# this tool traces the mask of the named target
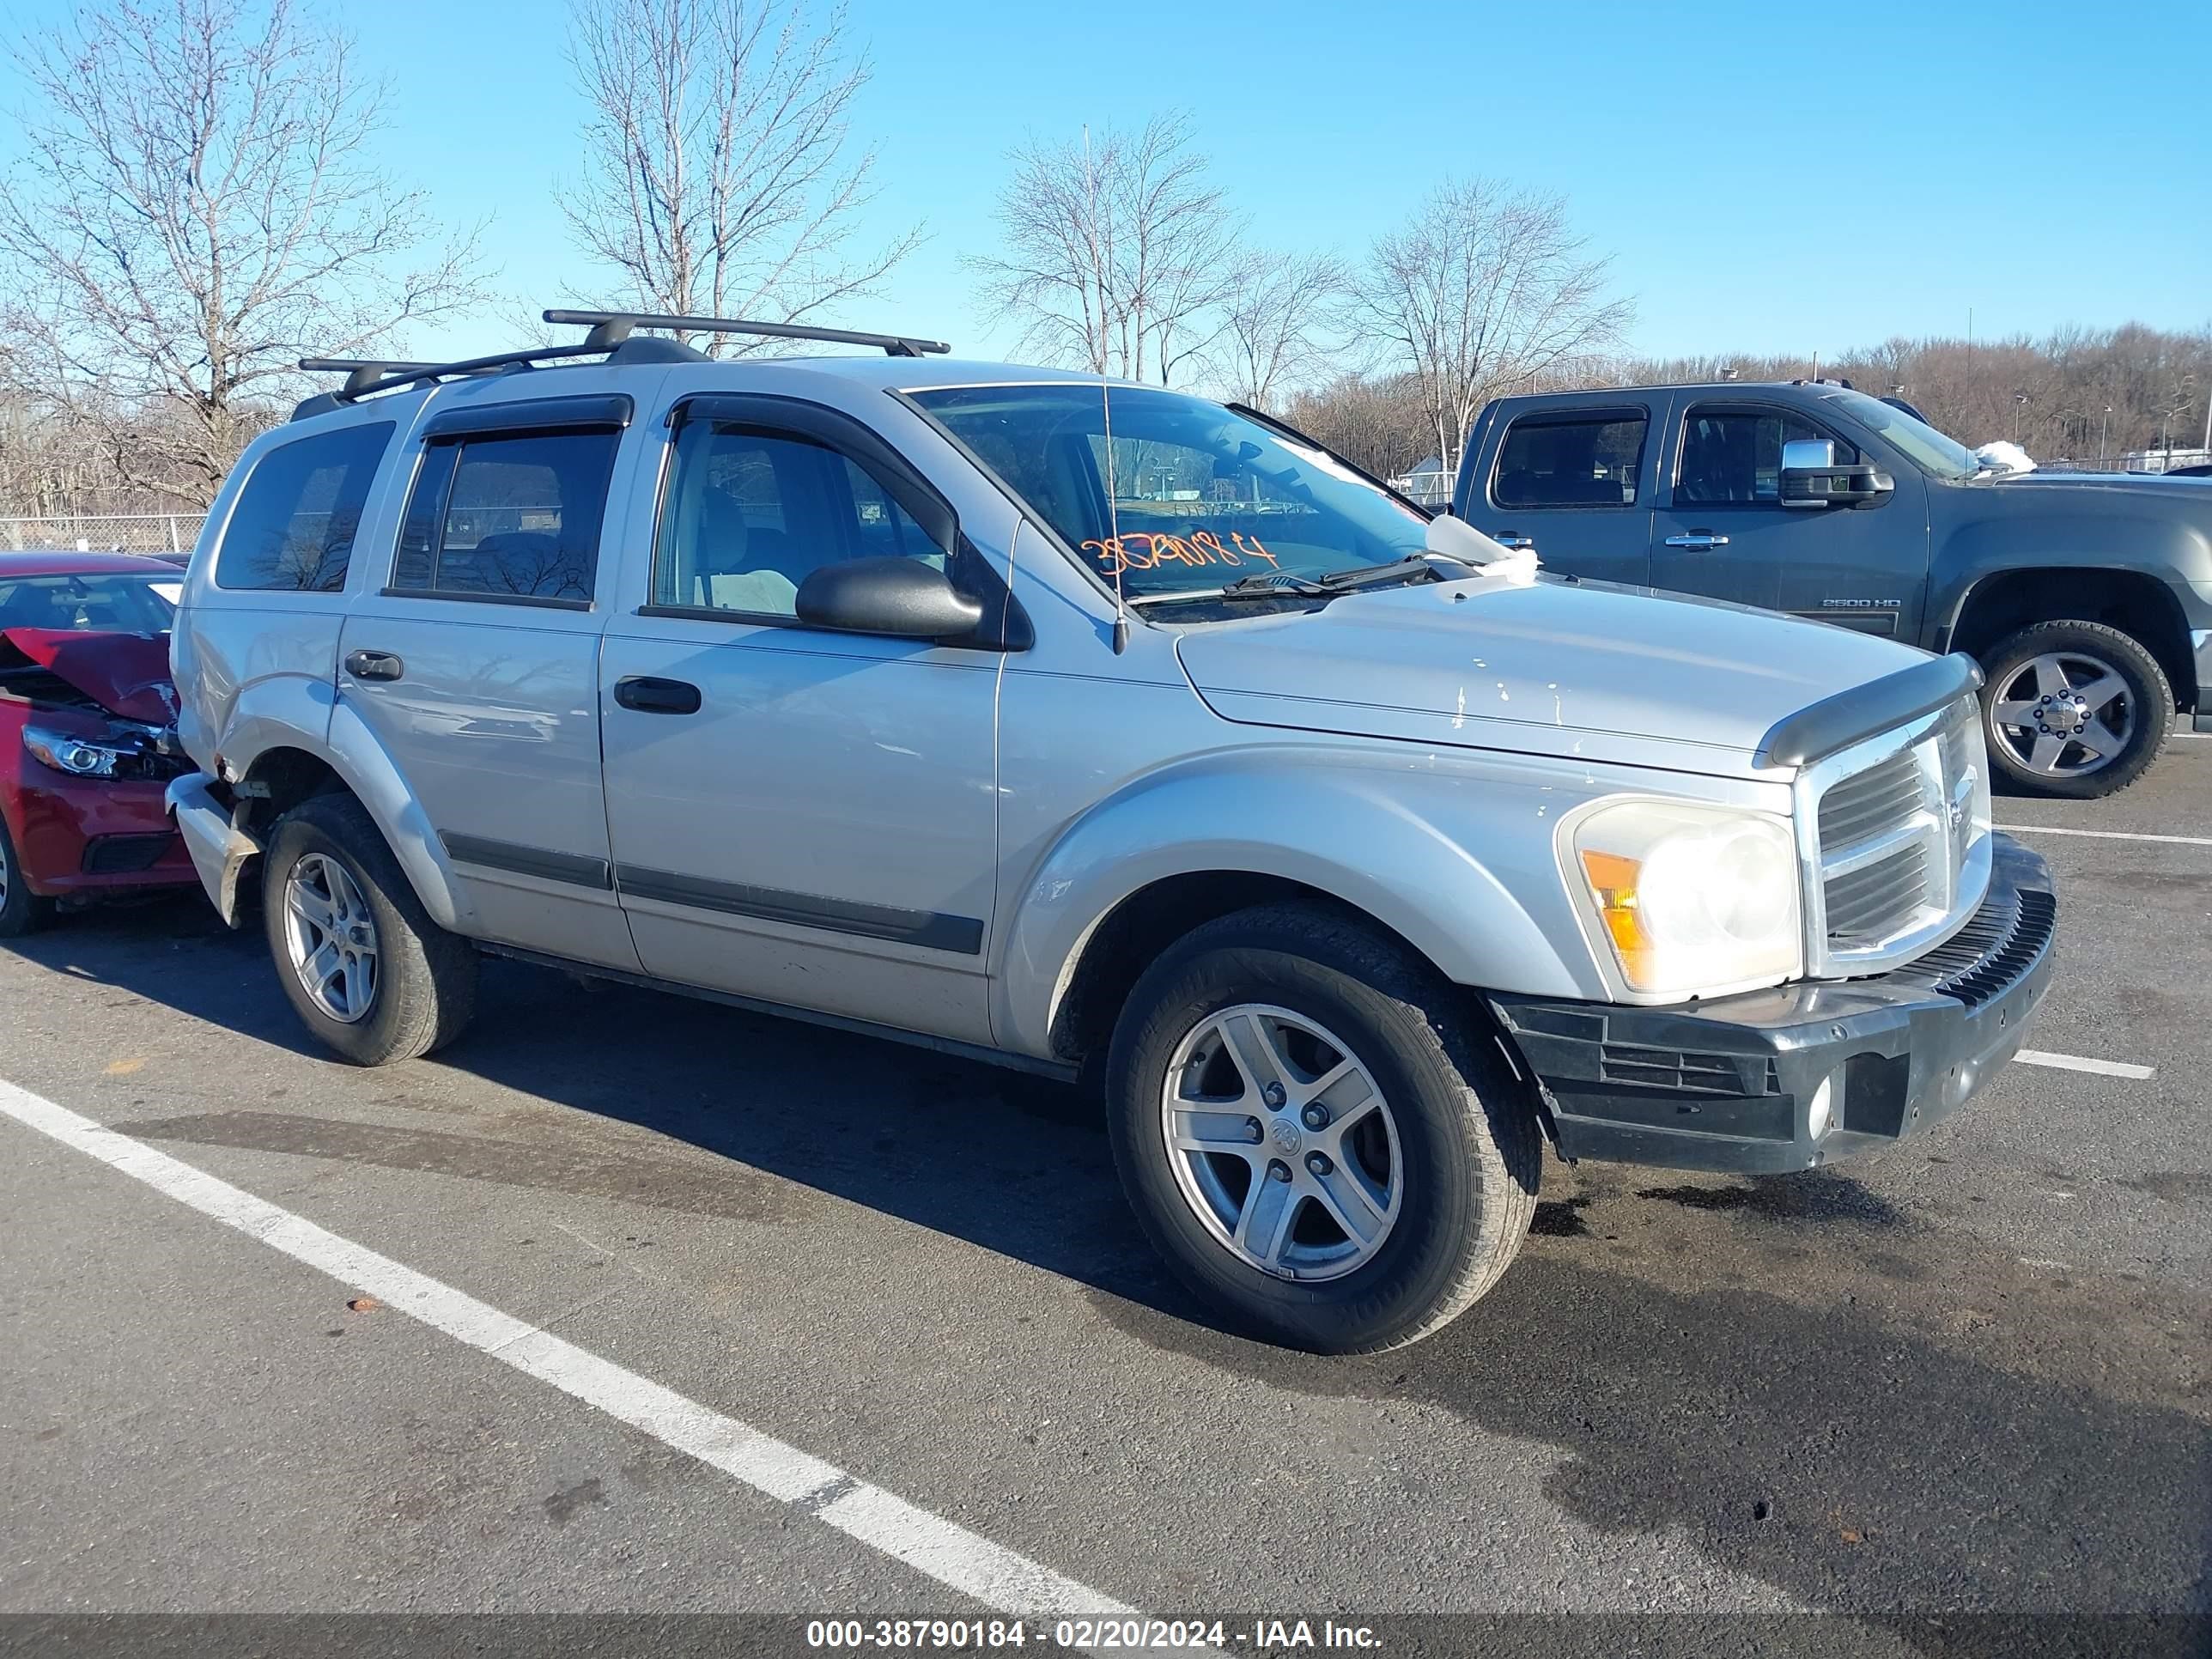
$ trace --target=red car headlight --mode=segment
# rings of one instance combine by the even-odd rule
[[[118,726],[94,733],[70,732],[36,724],[27,724],[21,735],[25,749],[33,758],[53,770],[75,777],[126,780],[157,780],[178,775],[190,766],[182,757],[165,753],[160,734],[149,729]]]

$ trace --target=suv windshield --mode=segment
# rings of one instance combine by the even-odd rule
[[[0,579],[0,629],[28,628],[55,630],[161,633],[170,629],[175,605],[162,590],[177,592],[175,580],[167,580],[131,574],[83,573]]]
[[[1427,519],[1328,455],[1205,399],[1162,390],[1069,382],[916,390],[908,396],[977,457],[1105,580],[1119,580],[1129,597],[1209,593],[1253,574],[1309,578],[1420,556],[1427,544]]]
[[[1875,398],[1854,391],[1843,391],[1830,394],[1833,402],[1903,451],[1928,474],[1954,481],[1972,477],[1983,470],[1971,451],[1929,425]]]

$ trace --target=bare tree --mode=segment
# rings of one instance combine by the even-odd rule
[[[868,250],[854,249],[876,153],[847,158],[852,105],[870,76],[866,61],[847,52],[842,7],[817,23],[802,0],[576,0],[569,57],[592,112],[584,136],[586,172],[561,200],[576,240],[587,255],[619,274],[623,301],[659,312],[795,323],[872,290],[921,240],[918,227]],[[759,343],[713,336],[709,352],[757,350]]]
[[[1185,149],[1186,117],[1170,112],[1156,116],[1133,136],[1108,127],[1073,142],[1028,141],[1012,154],[1013,173],[1000,192],[997,216],[1005,235],[1003,253],[965,258],[999,314],[1023,321],[1024,349],[1097,372],[1165,384],[1216,340],[1222,325],[1217,309],[1240,269],[1234,250],[1243,226],[1208,175],[1206,160]]]
[[[1324,334],[1333,310],[1347,287],[1348,273],[1340,261],[1330,254],[1290,255],[1262,252],[1251,253],[1238,264],[1220,303],[1222,324],[1211,359],[1214,379],[1238,401],[1271,412],[1327,362]]]
[[[1357,282],[1346,320],[1390,367],[1413,374],[1443,463],[1449,470],[1474,415],[1489,396],[1561,363],[1594,354],[1619,337],[1634,314],[1631,301],[1606,300],[1607,263],[1584,257],[1585,240],[1571,233],[1559,198],[1512,191],[1490,180],[1449,180],[1435,191],[1402,231],[1379,239]]]
[[[18,44],[17,59],[30,91],[21,158],[0,186],[0,266],[9,284],[12,371],[94,438],[124,485],[205,507],[245,441],[297,378],[293,362],[305,351],[346,355],[377,349],[400,326],[443,318],[480,297],[472,234],[434,246],[420,196],[392,189],[368,154],[379,122],[380,89],[356,77],[348,39],[276,0],[252,6],[245,0],[111,0]]]

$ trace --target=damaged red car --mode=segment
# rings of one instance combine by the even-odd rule
[[[188,855],[165,813],[166,781],[192,768],[174,744],[175,696],[169,675],[169,632],[181,573],[135,556],[70,552],[0,553],[0,938],[21,935],[63,907],[196,881]]]

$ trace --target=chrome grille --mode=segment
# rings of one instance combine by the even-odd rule
[[[1940,942],[1964,921],[1985,890],[1989,866],[1987,787],[1977,704],[1970,696],[1910,727],[1859,745],[1808,770],[1800,787],[1810,794],[1815,829],[1808,851],[1819,895],[1808,956],[1811,972],[1836,976],[1887,971]]]
[[[1827,933],[1831,942],[1852,946],[1879,943],[1929,901],[1926,847],[1917,841],[1850,872],[1829,878],[1825,884]]]
[[[1819,818],[1820,839],[1824,848],[1844,848],[1857,843],[1906,818],[1922,805],[1922,776],[1918,761],[1909,749],[1833,785],[1821,799]]]

